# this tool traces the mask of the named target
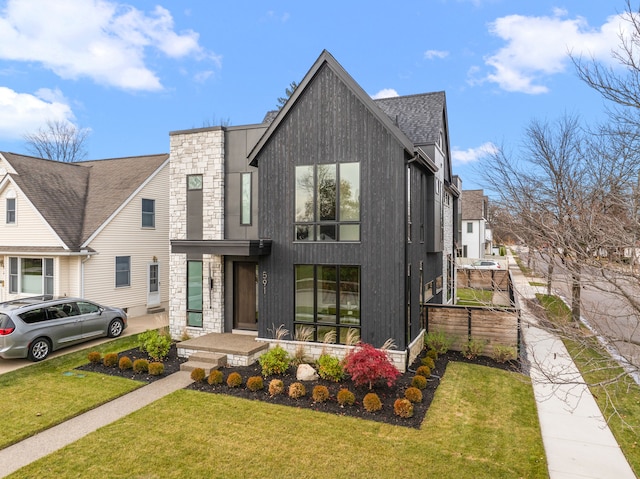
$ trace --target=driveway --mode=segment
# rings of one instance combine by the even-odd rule
[[[164,314],[158,314],[139,316],[128,319],[128,326],[121,336],[129,336],[143,332],[150,329],[157,329],[168,325],[168,316],[165,312]],[[112,340],[111,338],[104,337],[59,350],[50,354],[49,359],[71,352],[91,347]],[[0,374],[19,369],[34,363],[26,359],[0,359]]]

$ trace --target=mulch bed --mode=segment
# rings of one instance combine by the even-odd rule
[[[210,385],[205,381],[189,385],[187,389],[216,394],[225,394],[250,400],[257,400],[270,403],[308,409],[343,416],[349,416],[407,427],[419,428],[432,401],[436,390],[446,371],[447,364],[451,361],[459,361],[519,372],[521,365],[517,362],[499,363],[487,357],[479,357],[472,360],[467,359],[458,352],[451,351],[437,358],[436,366],[427,382],[427,387],[422,391],[423,399],[421,403],[414,404],[414,415],[410,418],[402,418],[395,415],[393,406],[396,399],[404,397],[404,392],[411,384],[412,379],[424,353],[412,364],[407,372],[399,376],[394,386],[390,387],[384,385],[374,386],[372,392],[378,393],[383,405],[382,410],[370,413],[365,410],[362,404],[362,399],[370,390],[366,387],[355,387],[351,381],[347,380],[337,383],[321,379],[304,383],[307,393],[305,397],[297,399],[288,398],[286,392],[290,383],[297,382],[296,370],[293,366],[285,375],[274,375],[264,378],[264,389],[256,392],[250,391],[245,385],[247,379],[252,376],[261,376],[261,367],[257,364],[241,367],[225,367],[221,369],[225,380],[221,385]],[[165,366],[164,375],[152,376],[148,374],[135,373],[131,370],[122,371],[117,367],[107,367],[101,364],[88,364],[77,368],[82,370],[117,376],[140,381],[150,382],[160,379],[180,370],[180,364],[187,360],[177,357],[176,348],[173,344],[168,356],[163,362]],[[339,390],[345,386],[355,394],[356,402],[351,406],[341,406],[337,403],[336,396]],[[316,385],[324,385],[329,389],[331,397],[327,402],[315,403],[311,397],[312,391]],[[271,397],[268,391],[268,384],[273,379],[281,379],[285,386],[285,393]],[[232,388],[226,385],[226,376],[235,371],[243,377],[243,385],[237,388]],[[146,353],[141,353],[137,348],[119,353],[119,357],[126,356],[133,360],[140,358],[149,359]]]

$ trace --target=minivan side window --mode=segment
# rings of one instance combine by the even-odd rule
[[[25,323],[29,324],[33,324],[39,322],[46,321],[46,311],[43,307],[27,311],[18,315]]]
[[[100,308],[96,305],[92,303],[84,302],[78,302],[77,305],[79,309],[80,314],[86,314],[95,313],[100,311]]]

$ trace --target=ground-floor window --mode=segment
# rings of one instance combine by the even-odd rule
[[[203,268],[202,261],[187,261],[187,326],[194,327],[203,327],[203,275],[202,277]]]
[[[294,337],[300,338],[304,336],[313,341],[343,344],[354,338],[359,340],[361,327],[360,306],[360,267],[347,265],[295,265],[295,328]]]
[[[28,294],[54,294],[54,265],[53,258],[25,258],[9,257],[9,292],[13,294],[23,293]]]

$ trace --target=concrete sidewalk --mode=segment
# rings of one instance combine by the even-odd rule
[[[523,339],[531,366],[531,375],[550,478],[555,479],[637,479],[607,424],[596,402],[561,340],[538,326],[537,320],[524,301],[535,297],[536,290],[516,265],[513,257],[509,256],[510,266],[516,292],[521,297]]]
[[[5,477],[23,467],[82,438],[88,434],[150,404],[155,401],[177,390],[184,388],[192,382],[189,372],[177,372],[162,379],[149,384],[85,413],[35,435],[0,451],[0,477]]]

